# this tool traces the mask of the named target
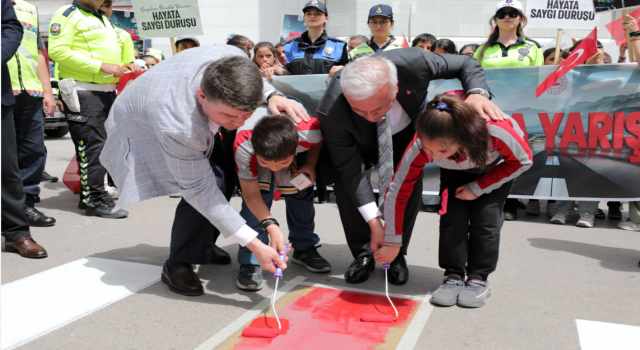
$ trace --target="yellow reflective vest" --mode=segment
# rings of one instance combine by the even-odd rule
[[[110,84],[117,83],[119,78],[112,77],[102,78],[109,74],[100,70],[103,63],[122,65],[122,50],[117,33],[103,11],[94,12],[74,1],[72,5],[64,6],[57,10],[51,20],[49,35],[49,55],[58,65],[60,79],[72,78],[78,81],[102,84]]]
[[[135,48],[130,34],[125,30],[118,27],[114,25],[114,28],[118,36],[122,51],[122,64],[128,63],[132,63],[135,59],[135,53],[134,55]]]
[[[163,60],[163,55],[162,50],[158,49],[150,48],[148,48],[146,54],[154,57],[157,59],[158,63]]]
[[[367,57],[376,53],[370,46],[371,38],[369,41],[361,44],[352,50],[349,54],[351,60],[355,61],[362,58]],[[394,49],[402,48],[402,44],[392,36],[391,41],[384,45],[381,51],[388,51]]]
[[[38,48],[38,16],[36,7],[21,0],[14,0],[14,8],[17,19],[22,23],[24,34],[20,45],[14,57],[9,60],[7,64],[11,78],[12,87],[14,94],[19,94],[21,90],[26,90],[27,93],[35,97],[44,97],[42,84],[37,76]]]

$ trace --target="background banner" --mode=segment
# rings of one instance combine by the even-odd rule
[[[640,0],[593,0],[595,12],[601,12],[619,9],[627,8],[631,7],[640,6]]]
[[[177,37],[187,35],[201,35],[203,34],[199,11],[198,0],[132,0],[137,22],[140,37],[144,39],[158,37]]]
[[[591,30],[599,24],[600,19],[600,15],[595,14],[592,0],[528,0],[526,6],[526,15],[528,19],[527,27],[536,28],[586,29]]]
[[[280,36],[280,42],[287,42],[301,36],[307,29],[304,23],[304,15],[298,15],[284,14],[282,24]]]
[[[619,64],[615,65],[579,66],[568,73],[537,100],[535,96],[535,89],[557,66],[546,66],[485,69],[486,79],[495,97],[494,102],[506,113],[519,123],[526,134],[534,155],[534,165],[516,180],[510,197],[521,198],[592,200],[640,200],[640,70],[637,64]],[[274,86],[285,93],[300,99],[311,114],[315,114],[316,107],[330,79],[326,76],[285,76],[274,79]],[[427,164],[423,178],[425,194],[437,194],[439,189],[439,168]],[[431,99],[437,94],[462,88],[459,80],[437,80],[431,82],[427,98]],[[377,184],[377,175],[374,170],[371,181],[375,188]]]

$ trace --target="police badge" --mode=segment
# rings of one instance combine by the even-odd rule
[[[331,57],[331,55],[333,52],[334,48],[331,46],[325,46],[324,52],[325,52],[328,57]]]

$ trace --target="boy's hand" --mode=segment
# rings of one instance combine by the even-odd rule
[[[278,225],[272,224],[267,227],[267,232],[270,237],[270,246],[275,249],[278,253],[283,254],[284,250],[285,239],[283,234]]]
[[[256,238],[249,243],[245,246],[252,251],[258,261],[261,268],[274,274],[276,270],[276,266],[281,268],[284,271],[287,267],[286,261],[289,258],[285,258],[285,262],[281,260],[276,250],[271,247],[266,245]]]
[[[308,188],[314,185],[316,181],[316,173],[315,169],[316,165],[315,164],[311,165],[307,162],[307,163],[298,169],[295,176],[299,176],[299,174],[304,173],[308,176],[311,183],[310,185],[305,188]]]
[[[370,226],[371,230],[371,241],[370,246],[373,251],[376,252],[383,246],[384,238],[384,228],[380,219],[381,218],[374,218],[368,222]]]
[[[461,200],[473,200],[476,198],[472,196],[466,188],[465,186],[461,186],[457,188],[455,192],[455,197]]]
[[[398,255],[400,251],[401,247],[399,246],[384,246],[374,253],[374,258],[377,262],[381,264],[385,264],[393,262]]]

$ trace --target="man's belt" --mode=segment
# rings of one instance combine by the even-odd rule
[[[75,81],[76,87],[76,89],[82,91],[82,90],[91,91],[108,92],[112,92],[116,90],[116,84],[97,84],[85,82]]]

